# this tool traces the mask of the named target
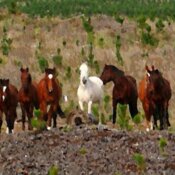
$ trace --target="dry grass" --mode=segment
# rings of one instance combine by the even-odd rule
[[[79,75],[76,71],[81,63],[86,58],[81,55],[82,48],[84,48],[86,57],[88,55],[87,34],[83,28],[81,19],[78,17],[62,20],[58,17],[54,18],[45,18],[41,19],[39,18],[31,19],[24,15],[12,15],[6,16],[0,22],[0,35],[2,39],[3,34],[2,27],[7,25],[7,32],[9,37],[13,40],[12,47],[8,56],[2,56],[2,49],[0,52],[0,57],[4,61],[0,65],[0,73],[1,77],[10,78],[10,81],[19,88],[20,87],[19,68],[21,64],[30,68],[30,71],[34,80],[39,81],[43,75],[40,71],[36,55],[36,51],[47,59],[51,67],[55,66],[51,58],[57,53],[57,49],[60,48],[63,59],[62,66],[57,66],[58,76],[59,80],[63,86],[63,94],[68,96],[69,102],[67,103],[62,102],[63,109],[67,108],[71,99],[74,103],[75,108],[78,104],[77,96],[76,94],[79,83]],[[165,77],[170,80],[173,94],[170,104],[170,119],[173,124],[173,128],[175,128],[175,120],[174,116],[175,110],[175,93],[174,89],[175,85],[175,61],[174,57],[175,53],[175,24],[173,23],[170,25],[166,24],[164,32],[156,34],[154,24],[148,21],[151,25],[154,32],[160,41],[157,48],[143,47],[139,39],[139,30],[135,21],[125,19],[123,26],[116,22],[113,18],[101,15],[92,17],[92,25],[94,28],[95,42],[94,49],[95,60],[98,60],[100,67],[100,72],[102,71],[104,64],[113,64],[126,71],[126,73],[134,76],[137,80],[138,83],[145,74],[144,68],[146,64],[150,65],[154,64],[159,69],[160,69]],[[116,34],[120,35],[122,44],[121,50],[121,54],[124,59],[124,65],[123,67],[118,64],[115,54],[115,38]],[[69,80],[65,78],[66,69],[69,65],[72,70],[72,76]],[[112,84],[110,84],[105,86],[105,93],[111,96]],[[100,47],[98,44],[98,38],[104,38],[104,46]],[[90,68],[90,75],[97,75],[94,68]],[[148,53],[148,57],[143,57],[143,53]],[[139,109],[142,111],[141,105],[139,100]],[[63,45],[63,41],[66,41],[66,46]],[[80,41],[78,45],[76,44],[77,40]],[[111,101],[110,103],[111,112],[112,114]],[[108,117],[110,114],[105,113]]]

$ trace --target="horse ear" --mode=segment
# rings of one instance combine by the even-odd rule
[[[151,72],[148,66],[146,64],[145,69],[149,74]]]
[[[155,69],[154,65],[152,65],[152,71],[156,70]]]
[[[54,66],[53,68],[53,72],[55,75],[56,71],[56,68]]]
[[[47,75],[48,71],[48,68],[45,68],[45,72]]]
[[[28,66],[26,69],[27,73],[29,70]]]
[[[20,71],[23,72],[24,68],[23,70],[23,66],[22,68],[21,66]]]
[[[9,85],[9,79],[5,79],[6,84]]]

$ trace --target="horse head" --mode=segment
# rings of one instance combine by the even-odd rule
[[[2,101],[6,101],[5,100],[8,94],[9,88],[8,89],[9,83],[9,79],[0,79],[0,85],[2,89],[2,97],[1,95]]]
[[[145,67],[147,72],[147,77],[146,77],[149,89],[148,88],[149,92],[153,93],[160,90],[163,85],[164,81],[163,76],[162,78],[162,73],[157,69],[154,68],[154,66],[152,66],[152,70],[148,68],[148,66]]]
[[[56,72],[55,68],[51,69],[53,68],[46,68],[45,71],[45,77],[46,87],[49,93],[52,93],[54,89],[54,85],[53,85]]]
[[[86,63],[85,63],[81,64],[81,65],[79,69],[80,71],[80,78],[81,84],[85,85],[87,83],[89,71],[88,73],[88,67]]]
[[[29,85],[31,84],[32,80],[31,76],[29,72],[29,68],[28,67],[26,68],[22,68],[22,66],[20,70],[21,72],[21,80],[22,88],[23,86],[24,90],[28,90]]]

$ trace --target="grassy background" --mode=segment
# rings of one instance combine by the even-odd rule
[[[145,64],[151,65],[154,64],[171,83],[173,95],[170,104],[170,119],[175,127],[174,115],[175,109],[175,80],[175,62],[174,58],[175,52],[175,24],[173,20],[174,1],[156,1],[152,0],[148,1],[137,0],[115,1],[105,1],[96,0],[88,1],[80,0],[74,1],[70,0],[58,1],[11,1],[13,0],[6,1],[0,0],[1,7],[0,12],[0,74],[2,78],[10,78],[11,83],[20,88],[20,72],[19,70],[21,66],[28,66],[34,80],[38,82],[43,75],[44,66],[56,67],[59,81],[61,82],[63,89],[63,94],[68,96],[68,103],[61,102],[64,111],[69,112],[77,107],[78,101],[76,92],[79,84],[79,65],[84,61],[88,62],[90,71],[90,75],[100,76],[105,63],[115,65],[136,78],[138,84],[145,74]],[[107,121],[111,118],[112,110],[112,101],[111,94],[113,85],[110,83],[105,86],[104,108],[99,110]],[[139,100],[138,99],[139,112],[144,113]],[[94,105],[93,112],[99,114],[98,107]],[[148,17],[152,19],[157,16],[153,21],[147,18]],[[160,9],[169,9],[163,11]],[[150,14],[153,14],[152,18]],[[42,18],[35,16],[41,16]],[[81,15],[82,13],[86,16]]]
[[[42,16],[40,17],[49,16],[57,16],[66,17],[75,16],[81,14],[90,15],[101,14],[105,14],[110,16],[119,15],[125,15],[129,17],[136,17],[144,15],[148,18],[153,19],[157,17],[164,19],[170,18],[175,19],[175,1],[173,0],[116,0],[29,0],[0,0],[0,7],[7,7],[11,13],[21,12],[29,14],[31,16]]]

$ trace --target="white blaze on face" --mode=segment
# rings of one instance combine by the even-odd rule
[[[7,86],[3,86],[3,92],[5,92],[7,88]]]
[[[54,78],[53,77],[53,74],[49,74],[48,77],[50,79]]]

